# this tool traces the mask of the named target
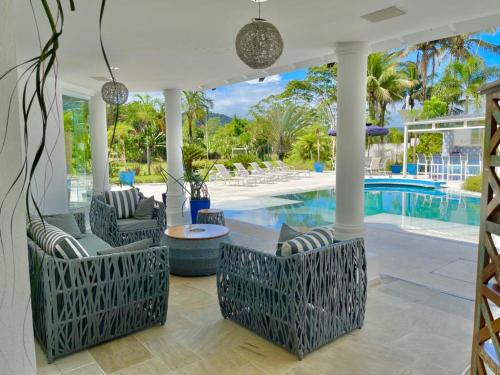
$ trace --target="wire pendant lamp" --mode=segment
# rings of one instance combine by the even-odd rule
[[[263,0],[252,0],[258,2],[259,8],[259,17],[252,19],[252,21],[241,28],[236,37],[236,51],[239,58],[249,67],[255,69],[264,69],[269,67],[275,63],[282,54],[284,46],[283,40],[279,31],[273,24],[260,17],[260,2]]]

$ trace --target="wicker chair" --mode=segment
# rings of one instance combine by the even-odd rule
[[[218,296],[221,312],[224,318],[230,319],[295,354],[301,359],[304,355],[333,340],[363,325],[367,292],[367,280],[364,241],[360,239],[347,240],[316,250],[286,257],[280,257],[231,244],[222,244],[217,277]]]
[[[35,336],[45,352],[49,363],[57,358],[118,337],[158,324],[165,324],[168,305],[169,281],[169,256],[167,247],[153,247],[146,250],[68,260],[56,258],[48,255],[28,237],[28,242],[33,319]],[[84,214],[78,214],[77,218],[81,231],[85,231]]]
[[[111,245],[117,247],[147,238],[152,238],[154,244],[159,244],[161,237],[167,227],[166,218],[165,205],[161,202],[155,202],[153,217],[154,222],[150,225],[140,228],[124,229],[121,224],[123,220],[117,219],[117,215],[114,207],[106,203],[105,199],[103,195],[96,195],[92,198],[89,216],[91,229],[93,233]],[[144,198],[141,193],[141,199]]]

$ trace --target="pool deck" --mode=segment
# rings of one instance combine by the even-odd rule
[[[474,299],[474,287],[476,251],[479,228],[475,226],[388,214],[379,214],[366,217],[366,232],[365,237],[368,251],[377,255],[379,273],[409,281],[470,300]],[[311,177],[255,186],[236,186],[210,182],[209,187],[213,207],[229,210],[249,210],[295,203],[294,201],[273,197],[284,194],[326,189],[335,187],[335,174],[330,172],[319,174],[313,172]],[[277,234],[275,230],[251,224],[257,222],[256,217],[244,224],[240,222],[240,233],[258,233],[258,238],[268,245],[276,241]],[[154,194],[159,200],[164,189],[163,184],[146,184],[138,186],[146,196]],[[457,182],[449,185],[455,191],[459,191]]]

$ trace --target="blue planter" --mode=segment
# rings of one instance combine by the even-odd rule
[[[402,172],[402,168],[404,168],[400,165],[391,165],[390,169],[393,174],[400,174]]]
[[[190,206],[191,212],[192,224],[196,224],[198,211],[201,209],[209,209],[210,207],[210,199],[202,199],[200,200],[190,200]]]
[[[417,165],[414,163],[409,163],[407,166],[407,173],[411,175],[417,175]]]
[[[119,174],[119,180],[121,185],[128,185],[133,186],[135,178],[135,171],[120,171]]]
[[[314,165],[314,171],[318,173],[320,173],[324,172],[325,164],[322,162],[315,162]]]

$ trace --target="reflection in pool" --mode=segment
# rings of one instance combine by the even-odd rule
[[[373,186],[365,188],[365,216],[381,214],[388,214],[479,226],[480,198],[463,194],[457,194],[444,191],[418,188]],[[283,222],[293,226],[310,227],[332,224],[334,220],[335,202],[335,190],[326,190],[307,192],[277,196],[280,198],[297,201],[295,204],[241,211],[235,210],[225,210],[226,217],[273,228],[279,228]]]

